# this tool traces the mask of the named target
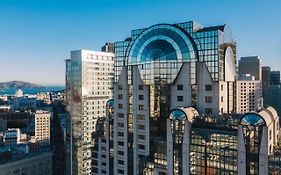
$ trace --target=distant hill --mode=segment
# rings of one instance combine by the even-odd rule
[[[0,89],[34,89],[45,88],[42,86],[38,85],[27,82],[21,81],[11,81],[9,82],[0,82]]]

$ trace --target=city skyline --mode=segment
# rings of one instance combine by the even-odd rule
[[[279,14],[278,9],[281,4],[280,2],[244,1],[230,2],[216,1],[211,4],[206,1],[194,2],[191,3],[180,0],[174,1],[162,1],[158,0],[151,2],[146,0],[141,2],[120,1],[108,1],[104,2],[99,0],[95,1],[62,1],[58,2],[51,0],[39,3],[33,0],[28,2],[16,1],[4,1],[0,2],[0,10],[2,14],[0,17],[3,27],[0,28],[1,37],[0,48],[0,59],[4,63],[1,71],[0,82],[12,80],[20,80],[43,84],[64,84],[65,78],[65,70],[64,61],[70,57],[69,50],[88,49],[100,50],[101,46],[106,42],[112,42],[124,39],[130,32],[127,28],[139,28],[148,27],[153,24],[158,23],[174,23],[188,21],[192,20],[197,21],[203,25],[229,24],[236,39],[238,44],[237,49],[237,58],[244,56],[257,55],[261,57],[263,66],[270,66],[274,70],[281,70],[281,63],[278,62],[281,56],[281,32],[281,24],[275,21]],[[135,11],[129,15],[128,11]]]

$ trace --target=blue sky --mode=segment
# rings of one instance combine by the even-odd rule
[[[102,45],[108,41],[119,41],[129,36],[131,30],[148,26],[158,23],[175,23],[193,20],[204,26],[227,24],[231,27],[233,33],[236,38],[238,50],[237,51],[238,56],[258,55],[262,57],[263,65],[268,65],[277,70],[281,70],[281,1],[277,0],[266,1],[262,0],[149,0],[52,0],[0,0],[0,58],[1,64],[0,81],[21,80],[44,84],[64,84],[64,79],[65,65],[64,60],[69,58],[70,51],[81,48],[99,50]]]

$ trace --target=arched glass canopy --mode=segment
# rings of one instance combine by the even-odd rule
[[[166,24],[158,24],[160,25],[155,25],[143,31],[137,38],[133,43],[129,52],[128,65],[134,65],[140,63],[157,59],[162,60],[160,61],[167,60],[189,60],[197,58],[196,55],[196,48],[195,44],[193,40],[189,34],[185,33],[181,30],[175,26]],[[160,57],[156,57],[160,51]],[[167,54],[163,57],[163,53]],[[153,56],[152,58],[146,56]],[[156,54],[150,54],[154,52]],[[162,59],[166,57],[168,59]]]
[[[172,112],[170,113],[170,117],[169,118],[173,120],[186,120],[187,118],[186,113],[185,115],[185,111],[184,113],[181,109],[176,109],[172,110]]]
[[[252,126],[262,126],[266,125],[266,123],[264,119],[259,115],[254,113],[248,113],[250,114],[246,114],[242,119],[240,123],[241,125]]]
[[[110,99],[106,102],[106,106],[107,108],[114,107],[114,99]]]
[[[173,25],[165,24],[159,24],[146,29],[133,41],[126,52],[128,53],[127,58],[127,65],[137,65],[140,71],[141,78],[145,84],[154,84],[155,80],[168,83],[172,83],[179,71],[184,61],[185,62],[190,62],[198,58],[197,49],[195,42],[189,34],[178,27]]]

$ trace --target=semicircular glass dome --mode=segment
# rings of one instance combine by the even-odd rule
[[[187,116],[186,115],[183,111],[179,109],[177,109],[173,110],[170,114],[170,119],[175,120],[180,120],[187,119]]]
[[[113,99],[109,99],[106,103],[106,106],[109,107],[113,107],[114,105],[114,100]]]
[[[195,45],[193,39],[188,35],[190,34],[185,33],[178,28],[174,26],[166,24],[160,24],[151,27],[143,31],[132,44],[129,52],[128,65],[133,65],[141,63],[144,61],[155,60],[155,59],[147,56],[152,56],[154,57],[159,55],[162,57],[156,57],[156,59],[164,58],[169,58],[163,60],[190,60],[196,58],[196,52]],[[162,56],[165,54],[172,54],[173,55]]]
[[[240,123],[241,125],[254,126],[259,126],[266,125],[266,124],[263,118],[259,115],[254,113],[249,113],[251,114],[246,114],[242,119]]]
[[[177,53],[175,49],[172,44],[164,40],[155,40],[148,44],[144,49],[141,55],[141,62],[146,62],[154,60],[164,61],[165,60],[176,60],[177,58]]]

